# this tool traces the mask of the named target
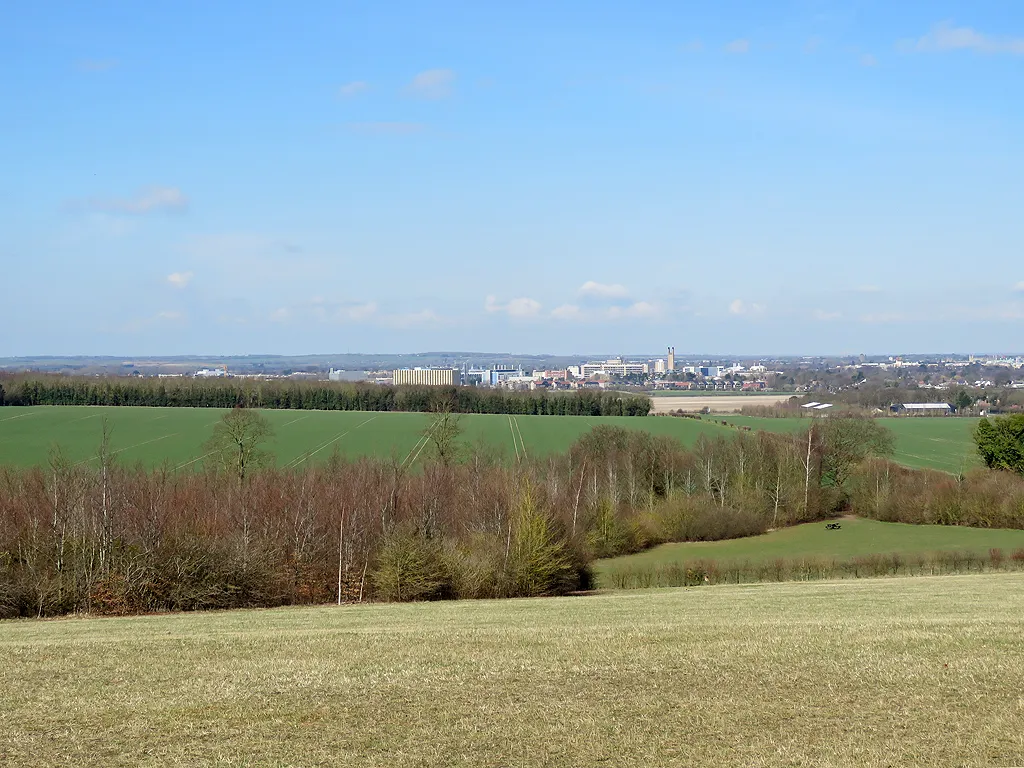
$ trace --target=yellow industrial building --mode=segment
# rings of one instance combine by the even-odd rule
[[[414,368],[393,370],[393,385],[410,385],[453,386],[458,383],[458,370],[450,368]]]

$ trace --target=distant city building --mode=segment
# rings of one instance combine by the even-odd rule
[[[669,369],[667,363],[665,359],[657,359],[655,361],[654,372],[657,374],[662,374],[666,373]]]
[[[580,366],[582,377],[587,378],[594,375],[603,374],[610,376],[624,376],[632,374],[649,374],[649,367],[648,363],[622,361],[619,357],[601,362],[589,362]]]
[[[667,372],[674,372],[676,367],[675,364],[675,351],[674,346],[668,346],[667,365]]]
[[[335,370],[331,368],[328,374],[329,381],[365,381],[368,377],[368,372],[364,371]]]
[[[722,366],[703,366],[699,368],[699,373],[706,378],[716,378],[722,374]]]
[[[392,376],[393,385],[419,385],[442,386],[452,386],[458,383],[459,372],[455,369],[449,368],[415,368],[411,369],[398,369],[393,371]]]
[[[208,369],[201,369],[195,372],[194,377],[210,378],[225,377],[228,375],[226,365],[220,368]]]

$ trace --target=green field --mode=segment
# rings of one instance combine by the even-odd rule
[[[860,557],[879,554],[922,555],[945,551],[968,551],[982,556],[993,548],[1002,549],[1008,557],[1014,549],[1024,548],[1024,530],[985,529],[934,525],[912,525],[853,518],[839,520],[841,530],[826,530],[824,522],[803,524],[752,537],[712,542],[667,543],[637,554],[598,561],[595,567],[599,585],[608,581],[616,571],[647,569],[705,561],[721,564],[735,562],[765,563],[778,559],[820,558],[824,560],[847,561]]]
[[[879,421],[894,432],[896,439],[895,461],[911,467],[933,469],[955,473],[982,465],[971,437],[979,419],[967,417],[904,417],[900,418],[884,418]],[[733,415],[706,416],[707,421],[718,422],[725,421],[738,426],[747,426],[753,429],[777,432],[798,431],[808,429],[810,418],[770,418]]]
[[[0,626],[0,764],[7,766],[329,766],[420,767],[719,766],[1024,766],[1024,575],[986,575],[709,587],[524,600],[302,608],[120,618],[6,622]]]
[[[111,442],[120,462],[131,464],[138,462],[151,466],[167,461],[175,468],[185,468],[203,457],[202,446],[225,411],[217,409],[63,406],[0,408],[0,464],[27,466],[45,464],[52,446],[58,444],[73,461],[88,461],[94,456],[100,440],[102,419],[106,418],[113,429]],[[275,454],[278,466],[294,466],[308,460],[324,461],[336,450],[343,456],[392,456],[411,465],[418,456],[422,432],[432,423],[431,414],[376,412],[263,410],[276,435],[267,446]],[[677,418],[471,415],[462,416],[463,442],[469,445],[484,444],[511,457],[524,450],[529,457],[564,451],[580,436],[600,423],[669,435],[691,445],[700,434],[729,434],[722,426]]]
[[[0,464],[26,466],[45,464],[52,445],[58,444],[73,461],[90,460],[99,444],[103,417],[113,426],[112,444],[120,460],[129,464],[139,462],[152,466],[167,460],[173,467],[186,467],[203,456],[202,445],[223,413],[220,409],[60,406],[0,408]],[[325,411],[264,410],[265,414],[276,434],[270,446],[280,466],[328,459],[336,449],[342,456],[393,456],[411,463],[418,453],[421,436],[432,420],[430,414]],[[514,458],[517,445],[531,457],[566,450],[578,437],[597,424],[610,424],[672,436],[690,446],[701,433],[711,436],[732,434],[720,422],[770,431],[796,431],[808,427],[808,419],[779,419],[723,415],[707,417],[702,421],[667,417],[603,417],[463,415],[464,443],[483,444]],[[977,418],[892,418],[883,421],[897,435],[895,459],[907,466],[957,472],[980,465],[971,437]]]

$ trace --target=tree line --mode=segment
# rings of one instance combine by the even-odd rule
[[[242,379],[146,379],[119,377],[90,378],[55,375],[0,377],[0,406],[75,405],[232,408],[236,407],[278,409],[433,412],[444,409],[457,413],[480,413],[528,415],[647,416],[652,405],[647,397],[597,390],[579,390],[572,392],[521,391],[467,387],[409,386],[386,386],[364,383],[307,382]]]
[[[693,447],[642,431],[601,425],[582,437],[565,454],[515,461],[461,441],[456,416],[442,412],[426,434],[431,444],[423,467],[414,472],[398,461],[366,458],[348,462],[336,455],[322,465],[280,470],[260,461],[259,436],[243,425],[245,409],[236,409],[206,445],[212,455],[197,471],[150,470],[118,464],[105,429],[93,459],[74,464],[55,448],[46,467],[0,470],[0,616],[44,616],[86,611],[112,614],[370,600],[406,600],[553,595],[589,588],[593,559],[635,552],[662,542],[732,538],[825,518],[847,510],[884,520],[1024,528],[1024,478],[983,468],[961,477],[900,467],[885,460],[892,436],[874,420],[839,418],[818,421],[796,436],[754,432],[700,439]]]

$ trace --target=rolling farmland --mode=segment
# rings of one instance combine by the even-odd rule
[[[202,446],[225,411],[218,409],[64,406],[0,408],[0,464],[26,466],[46,464],[51,447],[57,443],[72,461],[90,461],[101,439],[101,423],[105,417],[112,428],[112,448],[121,463],[155,466],[167,461],[173,468],[186,468],[203,459]],[[431,414],[386,412],[263,410],[275,433],[267,447],[275,456],[279,467],[299,466],[306,461],[325,461],[335,452],[350,458],[362,456],[392,457],[412,465],[422,454],[422,434],[432,421]],[[533,457],[566,450],[580,436],[600,423],[669,435],[690,445],[701,434],[731,434],[722,426],[690,419],[629,417],[521,416],[471,414],[462,416],[462,442],[467,445],[485,445],[510,457],[524,454]]]
[[[43,465],[55,443],[74,461],[89,461],[99,443],[103,418],[113,427],[112,444],[120,461],[154,466],[166,461],[176,468],[186,468],[203,457],[202,445],[225,411],[214,409],[76,406],[42,406],[0,408],[0,464],[20,466]],[[431,422],[430,414],[384,412],[263,410],[276,433],[269,446],[280,466],[296,466],[305,461],[326,461],[336,449],[340,455],[390,457],[411,463],[422,445],[421,435]],[[728,415],[707,417],[702,421],[665,417],[599,417],[468,414],[462,417],[463,444],[486,445],[513,458],[517,453],[536,457],[566,450],[579,436],[600,423],[669,435],[691,445],[701,433],[710,436],[734,434],[719,422],[774,432],[797,431],[808,427],[807,419],[779,419]],[[977,418],[892,418],[883,421],[897,436],[895,460],[908,466],[956,472],[980,465],[971,437]]]

